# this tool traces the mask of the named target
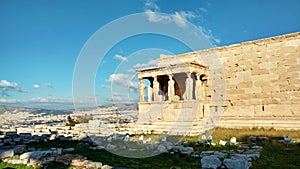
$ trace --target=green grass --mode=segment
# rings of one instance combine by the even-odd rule
[[[129,158],[116,155],[106,151],[103,151],[99,152],[99,151],[91,153],[90,151],[83,150],[75,152],[81,154],[87,157],[93,161],[100,161],[104,164],[107,164],[116,167],[140,168],[150,168],[155,169],[175,167],[188,168],[196,168],[194,169],[200,168],[200,166],[199,162],[191,157],[186,155],[174,154],[175,155],[167,154],[161,154],[156,156],[145,158]]]
[[[296,144],[291,144],[287,146],[281,143],[277,143],[273,142],[274,143],[264,143],[261,158],[254,162],[253,167],[253,168],[262,169],[287,168],[285,169],[299,169],[300,167],[300,143]]]
[[[174,154],[175,155],[167,154],[161,154],[156,156],[145,158],[129,158],[116,155],[109,152],[105,150],[98,151],[90,150],[88,145],[86,145],[81,142],[74,141],[70,142],[50,141],[47,143],[40,142],[40,143],[29,144],[28,147],[42,148],[40,149],[45,150],[54,147],[68,148],[72,147],[75,148],[74,154],[79,154],[88,158],[88,160],[96,161],[101,162],[104,164],[110,165],[116,167],[126,167],[131,169],[148,168],[157,169],[174,167],[185,168],[190,169],[188,168],[194,169],[201,168],[199,163],[199,159],[195,159],[191,157],[186,155]],[[62,168],[66,168],[68,166],[61,166]],[[54,168],[56,167],[50,166]]]
[[[14,169],[33,169],[33,167],[31,167],[21,164],[11,164],[3,162],[0,162],[0,169],[6,169],[4,168],[11,169],[13,168]]]

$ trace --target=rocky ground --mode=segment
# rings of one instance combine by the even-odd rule
[[[195,143],[183,142],[173,143],[170,138],[160,137],[160,140],[154,140],[149,141],[149,136],[146,140],[134,136],[130,137],[121,135],[112,135],[108,137],[101,138],[102,142],[95,143],[92,139],[88,138],[78,141],[74,145],[74,141],[62,139],[58,137],[57,140],[53,140],[48,142],[45,140],[40,140],[35,143],[8,145],[0,149],[0,157],[3,162],[14,164],[24,164],[35,167],[34,168],[51,166],[52,163],[61,163],[62,165],[69,166],[80,169],[87,168],[85,169],[103,168],[101,169],[113,168],[113,166],[107,165],[100,161],[93,161],[87,157],[77,153],[82,149],[91,153],[102,152],[107,150],[111,152],[122,149],[128,152],[141,152],[140,148],[147,152],[149,151],[159,154],[168,154],[168,157],[176,156],[176,154],[187,157],[188,156],[194,160],[198,161],[199,168],[210,168],[245,169],[252,168],[252,163],[260,158],[263,147],[261,143],[272,141],[267,137],[260,137],[250,136],[248,139],[248,144],[237,142],[235,138],[233,138],[228,142],[221,140],[217,142],[214,141],[202,140]],[[137,145],[140,146],[134,148],[124,147],[120,147],[120,141]],[[74,147],[67,146],[72,144]],[[286,144],[281,140],[282,144]]]

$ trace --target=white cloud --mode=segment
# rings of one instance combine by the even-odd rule
[[[118,54],[117,53],[114,57],[114,58],[123,62],[128,62],[128,59],[127,58],[122,56]]]
[[[137,69],[145,68],[150,67],[157,66],[157,61],[155,60],[152,60],[148,61],[148,62],[144,64],[140,64],[140,63],[135,65],[134,67]]]
[[[134,103],[138,101],[136,98],[132,98],[127,95],[125,95],[122,93],[114,92],[112,94],[112,98],[108,100],[110,101],[113,101],[115,103]]]
[[[10,82],[6,80],[1,80],[0,83],[0,87],[5,88],[3,87],[15,88],[19,85],[15,82]]]
[[[33,84],[32,87],[33,88],[37,89],[41,87],[40,86],[39,84]]]
[[[8,105],[12,106],[21,107],[42,108],[51,109],[74,109],[74,105],[73,98],[64,98],[44,97],[34,97],[36,98],[31,98],[24,100],[8,99],[4,99],[0,98],[0,104]],[[95,102],[94,97],[85,97],[78,100],[76,100],[76,107],[79,108],[84,107],[88,107],[94,104],[89,104]],[[106,103],[109,104],[111,104],[111,102]]]
[[[111,74],[109,78],[105,81],[110,82],[115,85],[121,86],[127,88],[137,89],[139,85],[138,83],[133,81],[134,79],[134,75],[118,73],[119,74]]]
[[[188,19],[192,19],[196,17],[194,13],[189,11],[183,11],[179,12],[174,12],[176,13],[172,15],[172,17],[174,21],[177,25],[181,27],[185,27],[186,25],[186,23]]]
[[[6,80],[1,80],[0,83],[0,95],[7,96],[11,96],[8,93],[11,91],[23,92],[23,91],[18,85],[16,82],[10,82]]]
[[[218,45],[221,41],[221,40],[213,35],[211,30],[209,29],[205,29],[204,27],[200,26],[199,25],[199,30],[200,28],[204,36],[208,39],[209,39],[209,40],[212,44],[216,46],[217,43]]]
[[[147,0],[145,3],[145,8],[154,10],[155,11],[159,11],[160,9],[160,7],[156,4],[155,4],[153,0]]]
[[[173,14],[167,15],[159,13],[159,9],[160,10],[159,6],[152,1],[147,1],[145,4],[145,12],[144,12],[148,18],[149,23],[150,22],[157,23],[157,22],[164,23],[174,22],[176,24],[180,27],[185,27],[186,25],[187,20],[189,20],[195,18],[196,18],[196,16],[193,12],[189,11],[179,11],[181,12],[175,11]]]
[[[27,101],[32,102],[40,102],[45,103],[46,102],[50,102],[49,98],[44,98],[39,97],[35,98],[32,98]]]
[[[163,15],[159,13],[155,12],[151,11],[153,10],[148,9],[146,11],[145,9],[145,14],[147,15],[149,23],[150,22],[157,23],[155,22],[167,23],[171,21],[171,17],[167,15]]]
[[[187,21],[194,21],[194,19],[202,19],[204,18],[200,15],[196,15],[193,11],[175,11],[172,13],[168,15],[160,13],[159,14],[160,10],[159,6],[154,3],[154,1],[147,1],[145,4],[145,15],[146,15],[149,22],[157,23],[157,22],[165,24],[171,22],[173,22],[180,27],[183,28],[187,26]],[[219,44],[220,43],[220,39],[219,39],[214,36],[213,37],[212,31],[206,28],[199,26],[203,30],[204,36],[206,36],[210,41],[213,45]],[[205,8],[200,8],[198,9],[202,12],[207,12],[209,11]],[[208,2],[207,6],[209,7],[210,5]],[[194,11],[198,13],[200,12]]]
[[[200,11],[206,13],[208,12],[208,10],[204,8],[199,8]]]
[[[133,82],[129,79],[134,77],[132,75],[118,74],[112,74],[110,78],[111,79],[106,80],[109,82],[113,81],[114,84],[122,88],[112,88],[111,86],[107,85],[100,85],[102,89],[103,88],[106,89],[111,92],[111,98],[106,98],[100,102],[104,102],[106,101],[109,103],[132,103],[137,101],[137,99],[133,98],[132,98],[127,94],[132,93],[137,93],[138,84],[137,82]]]
[[[28,105],[33,105],[37,103],[47,103],[51,104],[54,103],[62,103],[60,104],[67,103],[72,103],[72,98],[54,98],[48,97],[50,98],[44,97],[46,98],[42,97],[37,97],[35,98],[30,98],[26,100],[9,99],[0,99],[0,103],[14,103],[27,106]]]
[[[110,90],[111,88],[111,86],[102,84],[101,83],[100,87],[105,89]]]
[[[173,14],[172,17],[174,21],[177,25],[181,27],[185,27],[186,26],[186,22],[185,17],[184,19],[182,15],[180,15],[177,11],[174,16]]]
[[[117,92],[112,92],[112,97],[113,101],[123,101],[127,99],[124,97],[124,96]]]
[[[54,86],[50,83],[46,83],[45,86],[49,88],[54,88]]]
[[[121,96],[119,96],[113,95],[112,98],[113,101],[118,101],[118,102],[126,100]]]
[[[17,100],[17,102],[26,104],[35,103],[50,103],[48,104],[58,103],[62,104],[64,103],[68,104],[66,103],[72,103],[73,101],[73,99],[71,98],[62,98],[46,97],[37,97],[33,98],[30,98],[26,100]]]
[[[5,99],[1,98],[0,101],[0,103],[15,103],[18,101],[15,99]]]
[[[133,73],[137,72],[136,71],[135,69],[129,69],[126,71]]]

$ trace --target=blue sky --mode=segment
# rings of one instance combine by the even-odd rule
[[[164,17],[156,12],[168,14],[167,21],[176,23],[178,27],[183,27],[187,21],[199,28],[209,40],[212,46],[221,46],[278,35],[300,31],[300,0],[266,0],[262,1],[256,0],[235,1],[199,0],[193,0],[184,2],[180,0],[159,0],[155,1],[133,0],[117,0],[101,1],[91,0],[87,1],[55,0],[50,1],[42,0],[0,0],[0,104],[39,107],[68,108],[72,107],[72,97],[73,75],[77,59],[84,46],[96,31],[119,18],[136,13],[144,13],[149,22],[162,22]],[[144,34],[128,38],[116,44],[103,58],[99,64],[94,81],[94,95],[89,98],[83,98],[84,102],[95,97],[99,105],[121,102],[134,101],[138,100],[136,75],[133,70],[141,67],[155,65],[155,58],[159,57],[159,53],[178,54],[191,51],[187,46],[169,37],[151,34]],[[120,27],[120,31],[131,28],[131,24]],[[133,23],[132,28],[138,23]],[[154,16],[156,20],[150,19]]]

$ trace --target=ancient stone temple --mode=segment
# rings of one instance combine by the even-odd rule
[[[157,66],[149,68],[143,69],[137,71],[140,82],[140,91],[139,116],[134,130],[145,132],[191,135],[195,135],[206,130],[217,126],[226,127],[259,127],[281,129],[300,129],[300,32],[242,43],[229,46],[225,46],[172,56],[161,55],[157,60]]]
[[[140,92],[139,115],[139,122],[146,123],[153,123],[154,126],[160,124],[163,128],[169,132],[172,132],[172,128],[167,127],[175,127],[172,125],[183,125],[190,126],[195,121],[202,119],[205,113],[204,110],[210,100],[206,99],[209,95],[208,90],[207,68],[204,66],[196,62],[185,62],[174,64],[165,63],[162,55],[162,59],[158,59],[158,66],[153,68],[144,69],[138,71],[138,77],[140,81]],[[145,80],[148,80],[147,91],[148,97],[145,98]],[[176,132],[181,133],[179,132],[176,127]],[[181,124],[173,124],[177,122]],[[181,131],[185,132],[186,130]]]

